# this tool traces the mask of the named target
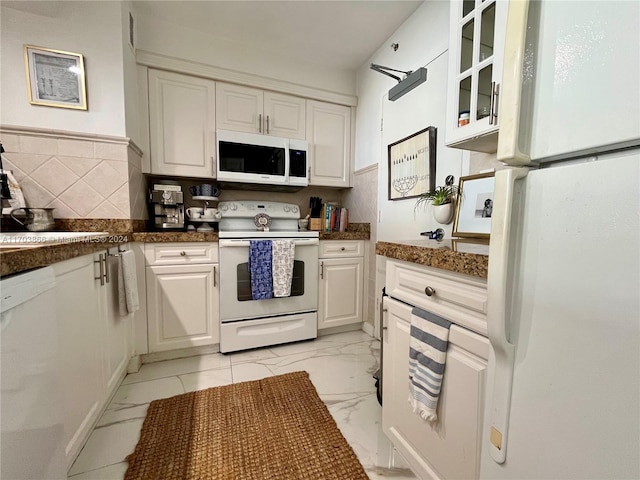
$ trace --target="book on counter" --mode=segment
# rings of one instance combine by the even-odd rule
[[[345,232],[348,226],[348,208],[340,207],[338,203],[328,202],[324,205],[322,213],[323,223],[323,230],[325,233],[334,232]]]

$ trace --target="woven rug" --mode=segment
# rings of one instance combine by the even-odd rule
[[[334,420],[318,395],[306,372],[296,372],[258,380],[207,389],[151,402],[141,432],[140,439],[133,453],[126,458],[129,464],[124,480],[187,480],[204,479],[273,480],[325,479],[356,480],[368,478],[354,452],[340,432]]]

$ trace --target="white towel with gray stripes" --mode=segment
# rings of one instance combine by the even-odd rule
[[[437,406],[445,370],[445,364],[449,333],[452,322],[414,306],[412,310],[410,336],[409,369],[409,401],[415,414],[419,414],[421,418],[431,423],[437,420]]]

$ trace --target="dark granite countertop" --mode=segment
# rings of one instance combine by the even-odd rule
[[[102,251],[131,241],[130,234],[121,234],[104,236],[104,241],[71,242],[67,243],[44,244],[32,247],[7,247],[3,245],[0,251],[0,276],[5,276],[49,265],[72,258]]]
[[[389,242],[382,241],[376,242],[376,254],[389,258],[401,260],[418,264],[482,278],[487,278],[489,256],[488,255],[488,243],[483,241],[464,239],[446,239],[442,241],[415,239],[417,240],[405,240]]]
[[[68,220],[60,226],[60,230],[69,231],[98,231],[109,232],[108,236],[100,241],[45,244],[32,247],[18,247],[12,248],[4,246],[0,249],[0,276],[5,276],[45,266],[75,257],[93,253],[128,242],[158,243],[169,242],[218,242],[218,232],[159,232],[131,231],[144,226],[144,222],[125,220],[98,220],[92,224],[86,220],[80,220],[76,223],[72,220]],[[368,240],[370,236],[370,224],[351,224],[348,232],[320,233],[320,240]]]

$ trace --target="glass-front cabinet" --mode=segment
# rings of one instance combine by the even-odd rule
[[[505,30],[508,0],[455,0],[451,2],[449,52],[449,82],[447,104],[446,146],[491,153],[496,151],[499,122],[498,109],[499,105]]]

